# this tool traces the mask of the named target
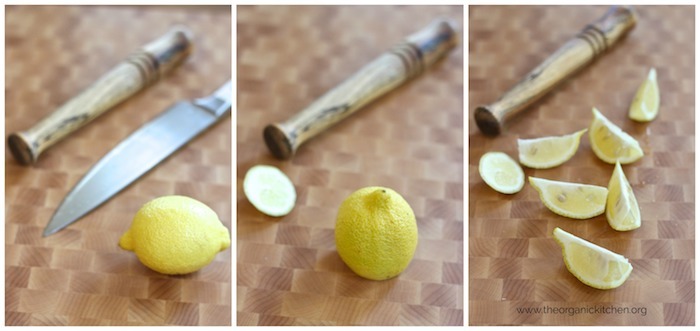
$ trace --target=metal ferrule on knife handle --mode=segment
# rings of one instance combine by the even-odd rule
[[[477,125],[482,132],[487,135],[498,135],[502,130],[504,124],[511,118],[522,111],[574,73],[588,65],[597,57],[603,54],[630,30],[634,27],[636,20],[636,15],[631,7],[612,6],[603,17],[585,27],[579,34],[566,43],[534,69],[495,102],[491,104],[477,107],[474,114]]]
[[[370,102],[392,90],[409,79],[418,75],[454,47],[457,41],[455,30],[449,22],[442,20],[434,22],[422,30],[408,37],[404,41],[366,65],[339,85],[326,93],[287,121],[268,125],[264,130],[264,139],[272,154],[279,159],[289,159],[303,143],[350,115]]]
[[[8,138],[8,144],[13,155],[20,164],[34,164],[42,152],[68,135],[91,121],[109,109],[130,97],[156,81],[176,67],[189,55],[192,49],[191,40],[191,32],[183,27],[176,27],[157,39],[146,45],[142,49],[131,55],[97,80],[80,93],[26,131],[12,133]]]

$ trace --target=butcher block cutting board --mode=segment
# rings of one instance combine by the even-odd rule
[[[108,202],[66,229],[46,238],[42,238],[42,231],[63,198],[92,165],[129,134],[177,101],[208,95],[231,77],[231,7],[190,7],[8,6],[6,10],[6,127],[6,134],[27,129],[141,46],[166,32],[173,24],[184,24],[194,32],[194,52],[182,66],[153,86],[139,93],[45,152],[34,166],[21,166],[5,151],[5,304],[7,325],[231,325],[231,250],[219,253],[211,264],[196,273],[175,277],[162,275],[145,268],[132,252],[123,251],[116,244],[141,205],[156,197],[175,194],[191,196],[209,205],[229,229],[231,224],[231,120],[223,120]]]
[[[638,23],[628,36],[590,66],[565,83],[512,122],[500,136],[491,138],[481,134],[471,116],[477,106],[491,103],[567,40],[606,11],[607,7],[564,7],[470,6],[469,143],[469,325],[695,325],[695,301],[694,146],[695,125],[694,90],[694,7],[637,7]],[[617,232],[609,226],[604,215],[587,220],[573,220],[553,214],[540,202],[537,192],[528,184],[516,195],[503,195],[489,188],[478,175],[478,161],[486,151],[502,151],[518,160],[516,138],[531,138],[570,133],[590,126],[593,106],[639,141],[645,155],[640,161],[622,166],[640,205],[643,226],[631,232]],[[561,249],[551,236],[555,226],[626,256],[634,268],[628,280],[618,289],[598,290],[584,285],[568,272],[563,262]],[[526,176],[607,186],[614,166],[602,162],[592,152],[588,135],[584,135],[575,157],[558,167],[546,170],[524,169]],[[651,66],[656,68],[661,97],[659,117],[646,125],[627,119],[628,108],[637,88],[645,78]]]
[[[267,124],[285,120],[405,37],[441,17],[451,18],[461,26],[463,8],[459,6],[397,7],[373,6],[283,7],[241,7],[237,9],[238,56],[237,163],[237,325],[463,325],[463,81],[461,32],[459,46],[421,76],[386,95],[302,146],[290,161],[278,161],[268,151],[263,140],[263,129]],[[357,276],[341,260],[335,248],[334,233],[336,212],[341,202],[353,191],[369,185],[392,187],[407,200],[416,214],[418,226],[418,244],[414,259],[405,271],[397,277],[386,281],[372,281]],[[245,198],[241,184],[247,170],[257,164],[275,165],[290,177],[298,194],[296,205],[290,214],[281,218],[268,217],[257,211]]]

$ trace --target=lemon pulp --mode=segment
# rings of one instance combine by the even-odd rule
[[[588,129],[584,129],[567,135],[559,136],[553,136],[530,139],[517,139],[520,163],[528,167],[538,169],[546,169],[558,166],[569,160],[576,152],[579,146],[581,137]]]
[[[619,161],[622,165],[634,162],[640,159],[644,154],[638,142],[631,136],[625,132],[606,118],[595,108],[593,108],[593,118],[588,132],[592,148],[595,154],[603,161],[607,163],[614,164]]]
[[[215,212],[204,204],[192,198],[181,196],[164,196],[153,200],[143,205],[136,214],[129,229],[120,237],[119,246],[126,250],[133,251],[141,262],[151,269],[164,274],[185,274],[197,271],[210,263],[218,252],[222,251],[230,246],[230,238],[228,230],[221,222]]]
[[[594,217],[602,214],[605,210],[606,200],[608,193],[607,188],[600,186],[549,180],[533,177],[529,177],[530,184],[538,191],[540,199],[548,209],[561,216],[578,219],[585,219]]]
[[[628,231],[641,227],[641,221],[640,210],[632,189],[623,171],[621,165],[617,162],[608,186],[608,195],[607,200],[606,215],[608,222],[613,229],[620,231]]]
[[[628,115],[630,119],[641,122],[647,122],[653,120],[658,115],[660,102],[660,96],[657,79],[657,74],[655,69],[651,68],[646,79],[644,81],[639,87],[631,104]]]
[[[619,287],[627,280],[633,269],[627,258],[621,255],[577,237],[557,227],[553,232],[554,238],[562,248],[563,259],[568,270],[578,279],[586,285],[599,289],[610,289]]]
[[[397,276],[408,266],[413,257],[417,244],[417,226],[414,213],[408,203],[396,192],[390,189],[382,187],[366,187],[356,191],[346,198],[339,207],[335,230],[335,239],[337,250],[341,258],[350,269],[362,277],[374,280],[388,279]]]
[[[279,217],[286,215],[294,208],[296,201],[296,191],[292,182],[283,172],[274,166],[264,165],[257,165],[250,168],[245,175],[243,185],[244,193],[247,198],[256,209],[265,214],[270,216]]]
[[[481,158],[479,164],[479,173],[486,184],[498,192],[506,194],[513,194],[519,192],[522,188],[524,184],[524,174],[522,168],[511,158],[506,154],[502,152],[487,152]]]

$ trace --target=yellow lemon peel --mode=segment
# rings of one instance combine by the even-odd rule
[[[382,187],[366,187],[356,191],[346,198],[339,207],[335,230],[335,239],[337,250],[341,258],[350,269],[360,276],[374,280],[382,280],[394,277],[401,273],[409,264],[413,257],[417,244],[417,226],[415,216],[409,204],[396,191]]]
[[[192,198],[181,196],[164,196],[153,200],[143,205],[136,214],[129,229],[120,237],[119,246],[123,249],[134,252],[138,258],[143,264],[151,269],[164,274],[185,274],[194,272],[211,263],[217,253],[228,248],[231,242],[228,229],[223,225],[214,211],[204,204]]]

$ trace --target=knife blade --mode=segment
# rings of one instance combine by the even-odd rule
[[[135,131],[98,161],[65,197],[44,230],[43,236],[51,235],[67,227],[110,199],[190,141],[230,113],[232,89],[230,80],[209,96],[191,101],[178,102]]]

